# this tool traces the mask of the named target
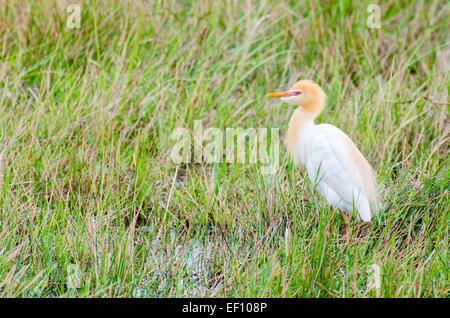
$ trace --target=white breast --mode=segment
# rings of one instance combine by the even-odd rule
[[[305,167],[308,173],[309,178],[316,188],[326,199],[328,204],[349,213],[356,211],[363,221],[371,221],[371,216],[369,204],[365,194],[362,179],[351,153],[352,149],[348,145],[347,137],[339,128],[326,124],[312,125],[302,128],[298,135],[297,143],[292,152],[295,160],[301,162]]]

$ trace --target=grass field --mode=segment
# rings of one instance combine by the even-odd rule
[[[0,11],[0,208],[0,297],[174,297],[187,296],[226,297],[449,297],[449,121],[450,9],[447,1],[380,1],[380,28],[368,27],[370,1],[145,1],[23,1],[1,0]],[[309,181],[302,167],[294,166],[283,143],[292,109],[264,96],[271,91],[287,89],[299,79],[314,79],[328,94],[327,107],[317,121],[336,125],[350,136],[376,170],[383,188],[384,207],[369,225],[352,219],[349,242],[344,237],[344,224],[340,214],[331,209]],[[260,174],[260,164],[199,163],[175,164],[170,158],[172,131],[179,126],[192,130],[197,119],[206,127],[280,128],[279,166],[275,174]],[[73,12],[66,12],[70,2],[80,4],[80,28],[67,27]]]

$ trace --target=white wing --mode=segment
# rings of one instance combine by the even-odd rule
[[[346,135],[339,129],[331,125],[325,124],[315,126],[312,130],[310,137],[306,145],[304,162],[310,179],[315,185],[320,193],[327,199],[327,203],[344,211],[352,213],[355,209],[363,221],[371,221],[371,216],[369,204],[364,194],[363,185],[357,166],[351,156],[351,152],[345,140]]]

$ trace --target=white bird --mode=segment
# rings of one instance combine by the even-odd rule
[[[379,195],[376,176],[373,169],[349,137],[341,129],[329,124],[315,124],[314,120],[322,111],[325,105],[326,95],[320,86],[309,80],[300,80],[289,91],[279,92],[268,94],[267,97],[280,97],[289,104],[298,106],[290,119],[287,135],[287,148],[294,161],[302,163],[308,173],[308,177],[330,206],[339,209],[346,224],[346,231],[348,234],[348,221],[341,211],[352,214],[354,210],[362,221],[370,222],[379,204]]]

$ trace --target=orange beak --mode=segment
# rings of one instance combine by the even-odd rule
[[[267,95],[265,96],[269,98],[270,98],[294,96],[297,96],[298,94],[298,92],[294,91],[285,91],[283,92],[274,92]]]

